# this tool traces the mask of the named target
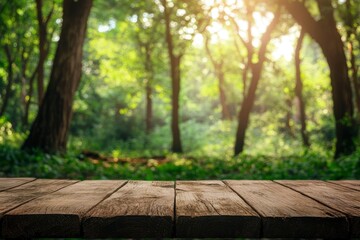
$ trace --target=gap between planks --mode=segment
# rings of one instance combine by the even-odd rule
[[[345,187],[352,190],[360,191],[360,181],[358,180],[339,180],[337,181],[326,181],[327,183],[336,184],[334,185]],[[354,182],[356,181],[356,183]]]
[[[85,213],[83,214],[85,215],[87,214],[97,206],[108,198],[113,194],[123,187],[128,183],[128,180],[125,181],[125,182],[112,192],[108,193],[108,195],[107,195],[99,202],[92,207]],[[81,236],[84,236],[84,232],[83,225],[84,218],[81,218],[81,222],[80,227]]]
[[[127,181],[99,181],[89,180],[87,181],[80,181],[59,190],[46,195],[43,195],[38,198],[20,206],[6,214],[3,218],[3,226],[7,226],[3,231],[3,237],[14,238],[23,237],[21,238],[44,237],[79,237],[82,235],[81,230],[81,219],[89,209],[102,200],[111,193],[123,185]]]
[[[352,237],[356,238],[360,237],[360,192],[354,189],[338,184],[331,183],[323,181],[315,180],[300,180],[296,181],[276,180],[276,182],[288,188],[298,192],[320,203],[345,215],[348,223],[349,223],[349,234],[348,238]],[[328,194],[332,192],[334,195],[333,197]],[[339,196],[335,198],[334,196]],[[322,191],[319,190],[322,188]]]
[[[305,238],[316,237],[326,238],[335,237],[341,237],[348,234],[348,224],[345,216],[338,211],[330,209],[323,204],[318,202],[291,189],[282,186],[272,181],[237,181],[227,180],[228,185],[241,196],[254,208],[259,212],[262,217],[263,227],[262,231],[263,237],[301,237]]]
[[[65,185],[55,190],[44,193],[39,195],[32,198],[31,197],[27,200],[25,200],[17,205],[8,209],[4,210],[4,212],[0,212],[0,224],[2,220],[4,216],[4,215],[13,210],[21,206],[39,198],[56,192],[62,189],[77,183],[81,181],[75,181],[74,179],[74,182],[72,182],[67,185]],[[8,189],[1,192],[5,192],[9,191],[14,190],[19,187],[23,187],[23,186],[28,184],[35,183],[36,180],[46,180],[44,179],[34,179],[34,180]],[[1,230],[0,232],[1,234]]]
[[[260,234],[259,238],[263,238],[263,218],[262,214],[259,213],[251,204],[238,193],[228,184],[227,180],[222,180],[223,183],[232,191],[237,195],[251,208],[260,216],[260,227],[259,225],[260,230]]]
[[[208,180],[206,181],[179,181],[177,184],[176,211],[176,231],[176,236],[189,238],[200,237],[236,237],[240,236],[247,237],[260,237],[260,216],[241,198],[224,183],[218,180]]]
[[[337,212],[343,213],[349,222],[349,215],[344,212],[325,203],[315,198],[284,184],[279,181],[266,181],[266,182],[275,184],[297,193]],[[218,181],[223,183],[229,190],[235,194],[241,199],[255,212],[260,216],[260,232],[262,238],[263,236],[263,221],[264,215],[259,212],[251,203],[229,185],[227,181]],[[177,197],[177,181],[173,181],[174,198],[173,205],[173,219],[172,237],[177,236],[177,207],[176,203]],[[123,184],[113,191],[108,193],[105,197],[96,204],[89,209],[84,215],[85,215],[95,208],[123,187],[129,182],[125,181]],[[43,196],[51,194],[61,190],[62,189],[70,186],[74,184],[79,183],[79,181],[70,184],[62,187],[52,192],[50,192],[40,195],[22,203],[11,209],[6,211],[7,212]],[[340,188],[355,191],[359,191],[356,189],[338,184],[335,182],[331,182],[317,181],[319,182],[328,184],[331,189],[331,185]],[[7,189],[0,192],[0,193],[14,188],[19,187],[37,180],[36,178],[32,180],[24,183]],[[82,217],[80,227],[81,225],[81,235],[83,236],[83,219]],[[254,182],[260,182],[254,180]],[[198,181],[199,183],[202,181]],[[266,235],[263,237],[267,237]]]
[[[34,181],[38,179],[35,178],[0,178],[0,181],[5,181],[3,180],[10,182],[10,183],[7,184],[7,186],[0,186],[0,192],[6,191],[23,185]],[[12,180],[12,182],[16,182],[15,183],[11,183]]]

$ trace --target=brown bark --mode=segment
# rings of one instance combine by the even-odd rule
[[[353,37],[357,36],[356,35],[356,29],[354,21],[354,17],[352,13],[351,12],[351,1],[347,0],[345,4],[346,4],[347,14],[345,22],[347,30],[346,32],[347,34],[348,51],[350,58],[351,82],[352,80],[353,91],[355,95],[355,104],[357,108],[358,112],[358,116],[360,116],[360,85],[358,75],[359,67],[356,62],[356,56],[354,50],[354,42]]]
[[[333,109],[335,119],[336,135],[336,143],[335,158],[340,157],[338,156],[351,154],[355,149],[354,139],[355,129],[353,115],[354,111],[352,99],[352,94],[350,81],[348,73],[348,68],[343,43],[341,39],[341,36],[337,30],[331,1],[327,0],[317,0],[318,6],[321,14],[321,18],[318,22],[314,19],[306,8],[303,3],[294,1],[286,1],[280,0],[280,3],[284,5],[288,11],[293,17],[302,27],[320,46],[328,63],[330,70],[330,76],[332,89]]]
[[[58,152],[65,151],[66,147],[68,131],[72,115],[72,105],[75,92],[80,82],[81,75],[83,48],[88,18],[92,4],[92,0],[83,0],[79,1],[67,0],[63,0],[63,23],[61,31],[60,38],[54,60],[50,80],[44,99],[41,104],[36,118],[31,128],[30,133],[23,145],[23,149],[32,149],[36,148],[48,152]]]
[[[240,28],[238,24],[234,18],[230,16],[228,16],[231,22],[234,27],[234,33],[235,35],[245,47],[247,52],[247,58],[243,60],[244,67],[242,71],[243,92],[243,96],[244,100],[246,97],[248,86],[248,75],[252,64],[252,60],[254,55],[254,51],[252,43],[253,42],[252,29],[252,25],[253,19],[252,15],[253,11],[253,7],[247,2],[244,3],[246,3],[247,17],[248,28],[247,29],[247,35],[248,39],[246,42],[245,39],[238,33],[240,32]],[[239,55],[240,57],[241,55],[241,51],[236,41],[235,42],[235,46]]]
[[[355,103],[358,111],[358,115],[360,112],[360,86],[358,74],[359,68],[356,63],[356,54],[355,56],[353,45],[354,45],[352,41],[349,41],[348,45],[349,49],[350,60],[351,68],[351,78],[355,95]]]
[[[210,60],[214,68],[215,72],[215,74],[218,80],[219,96],[220,103],[221,107],[222,119],[225,120],[231,120],[231,116],[230,112],[228,108],[226,93],[225,86],[225,73],[223,67],[224,63],[222,59],[220,61],[216,61],[214,58],[209,46],[209,38],[206,37],[205,43],[205,47]]]
[[[295,71],[296,77],[295,92],[295,96],[297,97],[299,104],[299,108],[301,128],[301,135],[303,144],[306,148],[310,146],[310,144],[306,129],[306,116],[305,105],[303,97],[303,85],[301,75],[301,63],[300,54],[302,46],[305,33],[302,29],[298,40],[297,43],[294,56],[295,56]]]
[[[272,33],[279,21],[280,17],[280,10],[278,9],[272,21],[264,34],[261,39],[261,44],[260,48],[258,52],[258,63],[251,63],[250,61],[251,81],[247,93],[242,103],[240,111],[238,115],[238,126],[236,134],[236,138],[234,150],[234,154],[235,156],[239,154],[243,151],[245,143],[245,138],[246,132],[249,122],[250,114],[254,104],[256,96],[256,92],[259,81],[261,77],[262,69],[264,63],[266,58],[266,52],[269,41],[270,42]],[[254,51],[252,49],[251,53]]]
[[[14,60],[12,57],[10,47],[9,45],[5,45],[4,48],[4,49],[8,63],[7,70],[8,75],[7,78],[7,83],[3,100],[2,105],[0,109],[0,116],[4,115],[5,111],[6,111],[11,94],[12,87],[13,81],[13,68]]]
[[[145,110],[145,132],[148,136],[150,134],[153,128],[153,84],[154,72],[152,59],[153,43],[154,39],[150,38],[143,41],[139,34],[134,34],[138,44],[139,54],[144,58],[143,64],[145,72]],[[145,31],[146,30],[143,23],[139,17],[138,24],[141,31]]]
[[[152,108],[153,102],[152,103],[153,83],[153,69],[151,57],[151,52],[149,44],[145,44],[145,64],[146,76],[147,76],[145,89],[146,93],[146,133],[148,134],[152,131],[153,125],[152,126],[153,118],[153,112]]]
[[[180,82],[181,78],[180,73],[180,68],[181,56],[173,56],[171,61],[171,65],[172,87],[172,121],[171,126],[173,139],[172,146],[172,151],[177,153],[181,153],[183,150],[182,151],[182,146],[180,134],[179,121],[179,104],[180,86]]]
[[[163,0],[162,2],[164,9],[164,13],[166,32],[166,40],[168,48],[168,53],[170,60],[170,68],[172,84],[172,118],[171,122],[172,138],[172,152],[179,153],[183,152],[182,147],[180,131],[179,124],[179,106],[180,84],[181,79],[180,70],[180,66],[182,55],[174,53],[174,46],[173,37],[171,31],[171,14],[167,6],[166,0]]]
[[[47,29],[48,23],[52,15],[54,6],[53,7],[45,19],[44,18],[42,9],[43,5],[43,0],[36,0],[37,17],[38,21],[38,25],[39,45],[39,60],[37,77],[38,97],[38,103],[40,107],[40,105],[44,95],[44,65],[48,54],[49,42],[47,38]]]

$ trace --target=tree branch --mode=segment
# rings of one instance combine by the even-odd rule
[[[54,6],[55,4],[53,0],[52,2],[52,7],[46,18],[44,23],[45,25],[46,26],[47,26],[53,14],[54,10]]]
[[[287,10],[293,17],[303,28],[309,35],[317,41],[321,41],[321,37],[322,35],[321,31],[321,27],[319,27],[319,22],[315,20],[308,10],[302,2],[294,1],[282,0],[278,0],[278,3],[286,8]]]

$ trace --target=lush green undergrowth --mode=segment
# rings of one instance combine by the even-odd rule
[[[161,159],[141,158],[129,158],[125,160],[111,157],[111,161],[86,158],[80,155],[70,154],[62,156],[45,154],[41,152],[28,153],[9,146],[0,146],[0,176],[5,177],[29,176],[41,178],[99,179],[128,179],[161,180],[204,179],[326,179],[360,179],[360,150],[350,156],[341,158],[335,161],[328,156],[313,152],[308,152],[298,155],[284,156],[280,157],[257,155],[258,156],[242,155],[236,158],[230,157],[216,157],[176,155],[170,154]]]
[[[69,153],[65,155],[50,155],[39,151],[27,152],[19,150],[26,134],[14,131],[10,123],[0,121],[0,177],[24,177],[86,179],[130,179],[161,180],[200,179],[337,179],[360,179],[360,147],[353,155],[334,160],[332,158],[332,148],[319,143],[327,142],[321,139],[313,142],[312,146],[308,151],[300,146],[298,142],[290,139],[267,136],[257,136],[256,140],[251,140],[255,135],[250,134],[248,154],[232,158],[232,141],[230,129],[232,129],[231,124],[219,124],[207,130],[187,131],[202,133],[195,136],[184,131],[186,154],[182,155],[171,154],[167,150],[164,129],[154,132],[151,136],[151,141],[145,144],[143,139],[139,138],[131,141],[131,146],[120,142],[116,145],[101,146],[99,139],[95,145],[85,144],[88,138],[74,139],[69,143]],[[86,155],[79,149],[89,149],[104,153],[97,156]]]

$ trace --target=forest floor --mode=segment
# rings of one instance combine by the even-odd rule
[[[241,155],[237,157],[223,156],[223,157],[168,154],[164,156],[129,157],[125,156],[116,157],[91,151],[83,151],[79,154],[55,155],[46,154],[41,152],[25,152],[13,147],[0,146],[0,177],[28,177],[51,178],[86,179],[122,179],[145,180],[192,180],[215,179],[317,179],[325,180],[352,179],[360,179],[360,150],[349,156],[334,160],[327,155],[322,155],[317,152],[309,151],[297,155],[279,156],[253,155]]]
[[[86,150],[83,150],[79,156],[79,159],[91,161],[94,164],[105,163],[114,164],[112,163],[125,164],[133,164],[148,165],[152,163],[156,163],[156,165],[163,164],[170,162],[170,159],[169,159],[165,156],[140,157],[119,157],[107,156],[98,152]]]

